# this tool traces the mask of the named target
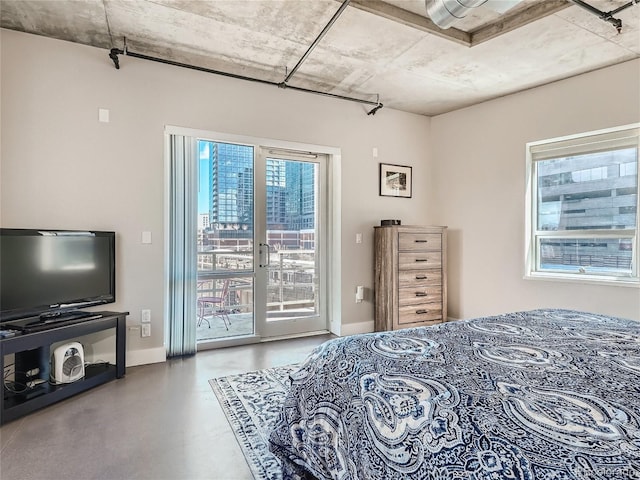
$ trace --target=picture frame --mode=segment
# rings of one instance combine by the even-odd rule
[[[412,167],[392,164],[379,163],[379,196],[386,196],[404,198],[412,198]]]

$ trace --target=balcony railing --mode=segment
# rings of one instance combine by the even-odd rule
[[[555,255],[543,255],[541,258],[541,264],[544,265],[586,267],[592,267],[601,268],[609,270],[622,271],[631,271],[631,255],[604,255],[582,254],[570,254],[566,253]]]
[[[270,252],[270,264],[268,268],[267,307],[268,312],[316,311],[318,278],[316,266],[315,250],[277,250]],[[231,313],[245,313],[253,311],[253,251],[234,251],[219,249],[218,250],[198,252],[198,298],[222,296],[225,280],[229,280],[228,293],[225,299],[225,308]]]

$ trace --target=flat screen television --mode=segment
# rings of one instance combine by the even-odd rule
[[[23,229],[0,229],[0,323],[29,317],[54,318],[76,309],[115,302],[115,232]]]

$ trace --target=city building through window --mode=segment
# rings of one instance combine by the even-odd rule
[[[320,253],[324,237],[319,222],[326,209],[326,191],[320,188],[327,158],[320,154],[303,153],[304,158],[291,150],[275,156],[269,149],[249,144],[230,143],[198,139],[199,167],[197,254],[198,308],[197,341],[204,342],[232,337],[251,336],[257,333],[269,337],[270,330],[289,335],[285,323],[289,322],[299,329],[309,323],[309,331],[326,329],[323,300],[323,264]],[[256,246],[260,258],[256,263]]]
[[[634,125],[527,144],[527,172],[529,180],[527,200],[527,244],[526,277],[556,278],[614,282],[640,285],[638,225],[638,178],[639,126]]]

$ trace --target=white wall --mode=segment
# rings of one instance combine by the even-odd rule
[[[130,311],[129,324],[138,324],[141,308],[152,309],[152,337],[144,339],[131,335],[128,340],[128,364],[134,364],[163,359],[163,128],[170,125],[339,147],[342,151],[342,332],[358,331],[373,322],[373,228],[382,218],[401,218],[404,224],[449,225],[449,315],[458,318],[540,307],[574,308],[640,319],[640,289],[523,281],[525,161],[523,145],[527,142],[640,121],[640,60],[633,61],[430,119],[385,108],[369,117],[361,105],[245,82],[121,56],[121,70],[114,70],[107,51],[0,29],[1,75],[0,224],[4,227],[73,228],[114,230],[118,232],[118,301],[111,309]],[[414,166],[414,195],[412,199],[378,197],[378,165],[380,161]],[[354,303],[355,285],[367,286],[367,302]],[[98,123],[98,108],[110,109],[111,123]],[[145,229],[153,232],[153,245],[141,245],[140,236]],[[355,233],[364,233],[363,245],[355,245]],[[379,158],[372,158],[372,147],[378,147]]]
[[[431,127],[434,184],[437,208],[431,221],[449,225],[449,315],[457,319],[516,310],[547,307],[570,308],[626,317],[640,320],[640,288],[601,286],[524,280],[525,146],[528,142],[633,123],[640,121],[640,59],[626,63],[586,74],[433,118]]]
[[[405,224],[429,224],[430,192],[429,140],[429,118],[383,108],[374,116],[367,116],[364,105],[305,94],[121,56],[121,70],[114,69],[108,51],[1,29],[1,226],[8,227],[116,230],[117,234],[117,303],[109,308],[130,311],[129,324],[138,324],[141,308],[152,309],[152,337],[143,339],[132,335],[128,340],[129,365],[163,358],[163,128],[168,125],[338,147],[342,148],[342,323],[345,330],[357,330],[373,319],[373,228],[382,218],[401,218]],[[378,161],[413,166],[414,195],[412,199],[378,197]],[[368,287],[367,302],[355,305],[355,285]],[[110,109],[110,123],[98,123],[98,108]],[[153,232],[153,245],[141,245],[141,231]],[[362,245],[354,243],[357,231],[365,234]],[[372,158],[372,147],[378,147],[379,158]]]

